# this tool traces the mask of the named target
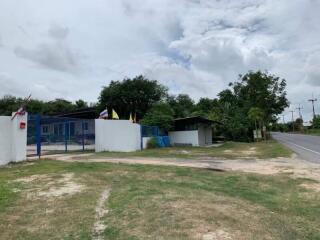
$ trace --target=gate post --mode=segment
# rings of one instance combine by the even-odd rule
[[[81,122],[82,126],[82,151],[86,150],[85,149],[84,144],[84,121]]]
[[[68,134],[67,133],[68,127],[68,123],[66,120],[65,125],[64,133],[65,141],[65,151],[66,153],[68,149],[67,148]]]

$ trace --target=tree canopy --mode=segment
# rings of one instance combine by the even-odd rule
[[[188,94],[180,94],[177,96],[169,96],[167,99],[167,101],[170,106],[173,110],[174,112],[174,116],[177,118],[187,117],[191,115],[195,109],[195,104]]]
[[[162,129],[167,131],[171,129],[173,125],[174,116],[174,112],[169,104],[165,102],[159,102],[161,103],[156,103],[151,109],[144,117],[141,121],[141,124],[146,125],[153,126],[157,126],[161,128]]]
[[[48,102],[35,99],[31,99],[26,106],[26,110],[31,114],[41,114],[48,115],[52,114],[72,111],[83,108],[89,106],[86,102],[80,99],[74,103],[63,99],[56,99],[52,101],[48,101]],[[17,111],[22,104],[24,99],[8,95],[0,99],[0,115],[11,115],[12,112]]]
[[[283,112],[285,108],[289,106],[289,103],[286,96],[286,81],[266,72],[256,71],[258,72],[250,72],[242,76],[240,75],[239,80],[233,83],[230,83],[228,89],[224,90],[218,94],[220,106],[222,110],[221,121],[223,124],[222,130],[226,136],[236,140],[248,140],[252,139],[252,130],[255,128],[254,123],[251,119],[249,113],[250,109],[259,109],[263,114],[262,124],[266,126],[277,121],[277,115]]]
[[[312,125],[315,129],[316,128],[320,128],[320,115],[317,115],[313,118]]]
[[[107,107],[110,115],[113,108],[116,111],[121,119],[128,119],[130,114],[131,113],[136,115],[137,119],[141,119],[151,108],[154,104],[163,99],[167,96],[168,89],[164,86],[160,84],[155,80],[150,80],[141,75],[131,79],[127,78],[122,81],[112,81],[108,86],[104,87],[100,94],[99,101],[99,110],[102,111]]]
[[[113,81],[107,86],[102,89],[98,101],[97,110],[102,111],[107,107],[110,115],[113,108],[116,111],[121,119],[129,119],[130,113],[136,115],[138,122],[140,119],[142,124],[153,125],[157,125],[165,130],[169,130],[172,126],[174,118],[194,116],[202,116],[223,123],[217,127],[218,132],[223,135],[228,139],[244,141],[251,141],[253,136],[252,131],[255,127],[256,123],[267,126],[276,123],[278,114],[282,113],[289,104],[286,95],[286,81],[266,72],[257,71],[255,72],[249,72],[244,75],[240,75],[238,80],[229,84],[229,87],[219,93],[217,97],[213,99],[207,98],[201,98],[197,103],[187,94],[180,94],[176,96],[168,94],[168,88],[160,84],[155,80],[150,80],[141,75],[131,79],[127,78],[121,81]],[[31,113],[51,114],[54,113],[72,111],[89,106],[86,102],[80,99],[74,103],[63,99],[57,99],[48,102],[32,99],[27,106],[27,111]],[[10,96],[5,96],[0,101],[0,115],[10,115],[12,111],[17,110],[23,101],[23,99]],[[319,118],[314,119],[314,126],[318,126]]]

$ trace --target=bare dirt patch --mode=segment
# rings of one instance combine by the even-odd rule
[[[320,165],[302,160],[298,158],[294,155],[290,158],[278,158],[261,160],[263,159],[256,160],[252,159],[233,159],[233,160],[213,158],[199,159],[188,159],[166,158],[138,157],[116,158],[115,157],[97,158],[92,154],[88,155],[84,159],[81,155],[65,156],[61,155],[55,157],[52,159],[69,162],[105,162],[114,163],[137,164],[157,165],[174,166],[198,168],[211,169],[215,169],[223,171],[239,171],[249,173],[255,173],[268,175],[279,174],[290,174],[291,177],[298,178],[309,178],[320,182]],[[231,150],[224,150],[231,153]]]
[[[235,152],[232,150],[225,150],[222,152],[230,154],[231,152],[231,154]]]
[[[241,151],[241,154],[246,156],[250,156],[258,154],[257,153],[256,148],[254,147],[250,147],[252,148],[248,148],[250,149],[248,150]]]
[[[222,229],[218,229],[214,232],[211,232],[207,233],[202,236],[202,240],[231,240],[233,239],[229,233]]]
[[[69,196],[81,192],[84,188],[83,184],[77,183],[74,179],[74,173],[64,173],[66,174],[56,175],[43,174],[39,175],[32,175],[28,177],[19,178],[14,181],[16,182],[20,182],[25,185],[25,189],[23,190],[27,195],[27,199],[42,198],[47,198],[56,197]]]
[[[108,209],[106,209],[105,205],[107,200],[109,197],[111,189],[109,188],[107,188],[102,192],[97,204],[95,211],[96,212],[95,221],[93,228],[93,238],[94,240],[98,240],[103,239],[103,238],[102,234],[106,228],[106,226],[103,221],[103,217],[108,213]]]
[[[19,178],[13,181],[18,182],[28,183],[38,181],[48,180],[50,178],[49,175],[45,174],[40,174],[42,175],[33,175],[26,177]]]
[[[320,192],[320,183],[304,183],[300,185],[300,186],[310,190],[312,190],[316,192]]]

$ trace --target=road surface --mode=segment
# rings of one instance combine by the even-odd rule
[[[318,163],[320,164],[320,137],[300,134],[289,134],[285,133],[273,132],[272,134],[273,138],[277,140],[294,151],[296,153],[303,159],[311,162]]]

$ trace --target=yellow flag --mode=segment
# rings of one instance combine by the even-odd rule
[[[129,121],[130,120],[132,123],[133,121],[132,114],[130,113]]]
[[[136,112],[133,119],[133,122],[136,123]]]
[[[119,119],[119,117],[117,113],[116,113],[114,109],[112,109],[112,119]]]

